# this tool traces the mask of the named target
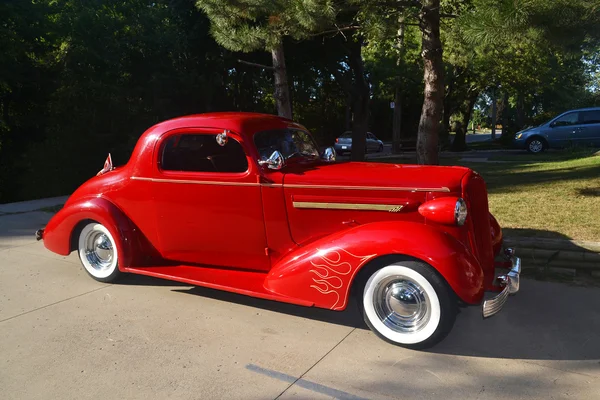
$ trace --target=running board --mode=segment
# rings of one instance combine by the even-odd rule
[[[267,274],[262,272],[237,270],[183,265],[175,266],[135,267],[122,268],[122,272],[144,275],[169,280],[236,293],[253,297],[311,307],[314,303],[299,299],[279,295],[266,290],[264,287],[264,280]]]

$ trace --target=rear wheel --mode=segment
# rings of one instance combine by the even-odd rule
[[[526,144],[527,151],[528,151],[535,154],[543,152],[547,147],[547,142],[543,139],[539,137],[534,137],[530,139],[529,139]]]
[[[101,224],[95,222],[91,222],[83,227],[79,235],[78,244],[78,252],[80,260],[84,268],[89,275],[96,280],[102,282],[112,282],[118,278],[121,274],[118,268],[118,253],[115,240],[107,228]]]
[[[420,349],[432,346],[442,340],[450,331],[454,323],[457,312],[457,302],[454,294],[442,277],[431,267],[424,263],[416,261],[400,261],[375,271],[368,279],[362,292],[362,306],[365,322],[376,334],[385,340],[397,345],[410,348]]]

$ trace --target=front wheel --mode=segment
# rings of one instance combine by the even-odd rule
[[[529,139],[526,145],[527,151],[534,154],[540,153],[544,151],[547,147],[547,143],[542,139],[538,137],[534,137],[530,139]]]
[[[102,282],[112,282],[118,278],[121,274],[118,268],[118,253],[115,241],[113,237],[107,228],[101,224],[93,222],[84,226],[79,235],[78,246],[78,252],[80,260],[84,268],[89,275],[96,280]]]
[[[410,348],[419,349],[430,347],[442,340],[450,331],[456,318],[457,310],[457,301],[452,291],[442,277],[431,267],[425,263],[414,261],[401,261],[384,267],[374,272],[369,278],[365,284],[362,296],[362,306],[365,322],[376,334],[385,340],[397,345]]]
[[[384,148],[383,144],[380,144],[378,148],[378,152],[383,152]]]

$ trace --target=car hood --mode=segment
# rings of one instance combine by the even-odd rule
[[[520,131],[519,131],[514,135],[523,134],[528,134],[535,133],[539,131],[541,127],[541,125],[539,126],[535,126],[529,127]]]
[[[284,179],[284,186],[296,186],[294,185],[325,187],[337,186],[363,188],[403,188],[424,191],[430,190],[435,191],[443,191],[460,192],[461,179],[470,169],[461,167],[422,166],[414,165],[356,162],[340,162],[329,164],[320,164],[308,167],[296,166],[287,170]]]

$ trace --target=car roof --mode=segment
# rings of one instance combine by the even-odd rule
[[[243,112],[217,112],[211,113],[189,115],[171,119],[159,123],[151,127],[140,136],[130,159],[136,164],[140,165],[149,164],[151,161],[151,152],[147,149],[152,149],[161,136],[168,132],[176,129],[197,128],[203,128],[219,130],[228,130],[238,134],[244,138],[252,140],[254,134],[261,131],[276,129],[294,128],[298,129],[307,130],[301,125],[296,123],[289,119],[274,115],[266,114]]]
[[[586,107],[588,108],[583,108],[568,110],[563,113],[563,114],[568,112],[585,111],[599,111],[600,109],[600,107]]]
[[[342,135],[347,134],[352,134],[353,131],[344,131],[342,134]],[[369,134],[371,134],[375,136],[372,132],[368,131],[366,132]]]
[[[174,129],[190,127],[198,127],[226,129],[242,134],[248,134],[252,135],[258,131],[269,129],[275,129],[279,127],[292,127],[305,128],[291,120],[286,118],[270,114],[246,112],[215,112],[211,113],[196,114],[178,117],[157,124],[150,129],[157,130],[166,131]]]

